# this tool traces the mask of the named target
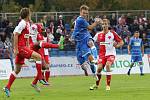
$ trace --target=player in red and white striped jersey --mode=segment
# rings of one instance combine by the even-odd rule
[[[108,29],[109,25],[109,20],[107,19],[103,19],[102,28],[103,26],[103,31],[100,32],[96,34],[94,38],[93,38],[95,42],[97,42],[99,46],[99,54],[98,65],[97,74],[98,80],[96,81],[96,85],[91,86],[90,89],[91,90],[95,89],[93,88],[98,88],[101,78],[101,72],[104,67],[106,67],[106,90],[110,90],[111,74],[110,66],[111,68],[111,66],[114,62],[116,54],[116,52],[115,48],[117,48],[121,47],[124,43],[120,36],[114,31],[111,31]]]

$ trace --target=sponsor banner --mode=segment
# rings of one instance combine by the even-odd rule
[[[0,60],[0,80],[7,79],[8,79],[11,73],[12,69],[11,64],[9,59],[2,59],[4,60]]]
[[[84,73],[84,72],[81,68],[77,61],[76,57],[51,57],[50,59],[51,65],[50,63],[51,76],[64,75],[83,75]],[[127,72],[131,63],[130,62],[131,56],[129,55],[117,55],[114,63],[111,68],[112,74],[127,74]],[[26,63],[26,66],[22,67],[22,69],[18,76],[19,77],[32,77],[36,75],[36,71],[35,64],[34,62],[29,62],[28,60],[24,63]],[[11,66],[10,61],[5,59],[6,60],[0,60],[0,79],[8,79],[8,77],[10,74],[11,70]],[[150,73],[150,69],[149,64],[148,55],[144,55],[143,60],[144,65],[143,66],[143,72],[146,73]],[[136,63],[132,69],[131,71],[131,75],[133,73],[140,73],[140,70],[138,64]],[[87,65],[88,73],[92,75],[89,65]],[[102,74],[105,74],[106,70],[104,69],[102,72]]]
[[[129,70],[129,66],[131,65],[131,56],[129,55],[117,55],[114,63],[111,67],[112,74],[127,74],[128,68]],[[148,60],[148,56],[145,54],[143,58],[143,65],[144,63],[143,68],[143,72],[146,73],[150,73],[150,69]],[[131,75],[133,73],[140,73],[139,64],[137,63],[135,63],[134,66],[131,71]],[[106,71],[106,70],[104,68],[103,73],[104,75]]]

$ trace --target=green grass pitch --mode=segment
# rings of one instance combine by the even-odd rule
[[[91,86],[94,82],[94,80],[92,76],[84,77],[86,76],[64,76],[52,77],[50,80],[51,85],[49,86],[42,86],[39,82],[38,86],[39,85],[41,89],[41,92],[39,93],[34,90],[30,85],[30,84],[33,79],[34,78],[22,78],[16,79],[16,80],[11,89],[11,96],[8,98],[7,98],[2,90],[7,81],[8,80],[0,80],[0,100],[150,100],[150,74],[146,74],[143,76],[138,75],[140,74],[135,74],[130,76],[124,75],[114,75],[112,76],[111,89],[110,91],[106,91],[105,88],[105,76],[103,75],[101,82],[101,86],[96,90],[89,90],[90,84]]]

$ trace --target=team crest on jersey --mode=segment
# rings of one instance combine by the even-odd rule
[[[134,46],[140,46],[140,43],[138,42],[134,42]]]
[[[109,40],[111,37],[112,36],[108,36]]]

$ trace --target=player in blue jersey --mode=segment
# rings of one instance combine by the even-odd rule
[[[144,48],[143,44],[142,39],[139,38],[139,34],[140,34],[137,30],[134,34],[134,35],[130,40],[128,47],[128,54],[131,54],[131,64],[127,74],[130,75],[130,72],[135,62],[138,62],[140,66],[140,75],[144,75],[143,72],[143,63],[142,58],[144,55]]]
[[[77,59],[79,63],[81,66],[81,68],[85,71],[85,75],[88,75],[87,70],[85,66],[85,63],[88,62],[89,62],[89,63],[91,67],[92,72],[95,74],[96,70],[97,56],[97,50],[95,46],[91,36],[89,30],[92,30],[95,26],[101,22],[101,19],[99,18],[97,18],[95,22],[91,25],[90,26],[88,22],[87,21],[87,17],[88,19],[89,10],[88,12],[89,8],[85,5],[82,5],[80,8],[80,16],[76,19],[74,27],[74,31],[72,36],[76,43],[77,57]]]

